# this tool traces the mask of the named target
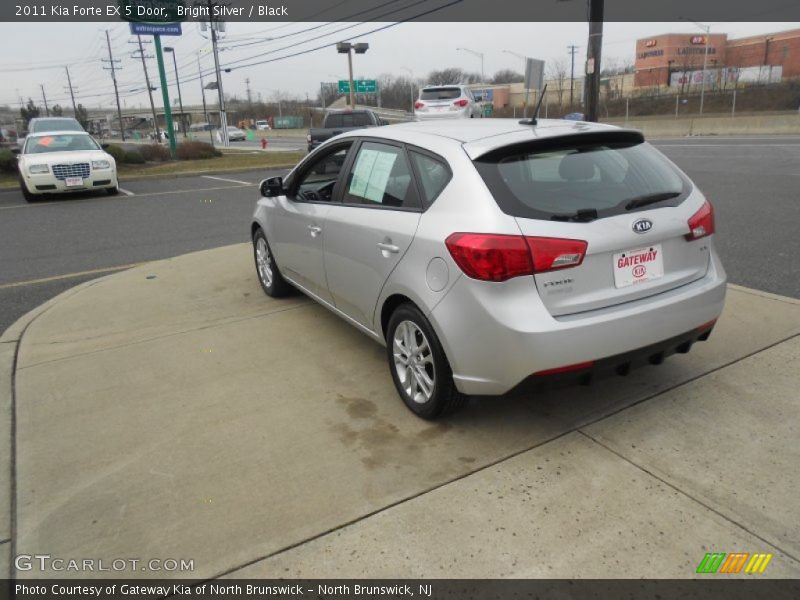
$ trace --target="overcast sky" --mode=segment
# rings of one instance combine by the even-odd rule
[[[387,24],[330,23],[307,32],[316,23],[229,23],[219,47],[226,49],[220,53],[221,64],[234,69],[222,76],[226,93],[244,97],[248,77],[254,98],[272,99],[277,89],[302,98],[308,93],[314,99],[321,81],[334,81],[347,76],[346,56],[337,54],[333,47],[257,66],[235,68],[250,62],[277,58],[357,35],[356,40],[370,43],[367,54],[354,56],[354,75],[372,78],[385,73],[423,78],[432,70],[451,67],[480,72],[480,58],[456,49],[460,46],[484,53],[484,71],[488,78],[498,70],[508,68],[522,71],[522,60],[504,50],[549,61],[569,59],[567,45],[580,46],[576,55],[576,78],[583,70],[588,29],[587,23],[404,23],[373,34],[366,33]],[[126,23],[62,23],[22,24],[0,23],[0,104],[18,105],[20,96],[41,103],[41,83],[45,88],[49,104],[70,105],[64,65],[69,65],[77,101],[87,106],[113,107],[114,100],[110,74],[102,69],[101,58],[107,58],[105,28],[110,30],[112,50],[122,68],[117,75],[125,107],[146,106],[148,99],[144,91],[141,60],[129,56],[135,48]],[[213,68],[209,42],[196,23],[185,23],[182,37],[162,37],[164,45],[175,46],[185,104],[200,103],[200,85],[197,77],[197,52],[204,70]],[[682,23],[606,23],[602,59],[633,61],[635,39],[668,32],[699,32],[697,25]],[[800,23],[710,23],[712,33],[728,33],[730,38],[798,28]],[[171,55],[166,54],[167,71],[174,96],[174,73]],[[152,80],[157,82],[156,62],[152,58],[147,65]],[[264,38],[280,36],[285,39],[264,42]],[[161,106],[160,93],[155,100]]]

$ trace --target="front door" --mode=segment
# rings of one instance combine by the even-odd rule
[[[323,259],[323,241],[325,234],[325,221],[338,190],[339,177],[351,144],[336,145],[302,168],[295,179],[289,182],[287,195],[279,197],[271,237],[275,257],[281,271],[284,275],[310,292],[329,302],[331,298],[327,288]]]

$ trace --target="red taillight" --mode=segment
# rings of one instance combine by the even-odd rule
[[[532,264],[529,250],[522,236],[461,233],[455,233],[448,237],[445,243],[453,258],[464,273],[471,278],[479,280],[501,282],[518,276],[532,274]]]
[[[420,109],[424,107],[425,105],[424,103],[420,101],[416,101],[414,105],[415,110],[416,109]]]
[[[562,373],[582,370],[590,368],[594,365],[593,361],[588,361],[586,362],[578,363],[561,367],[554,368],[541,371],[534,373],[535,376],[542,376],[553,375]]]
[[[688,240],[695,240],[713,234],[715,230],[714,214],[713,207],[710,202],[706,201],[703,205],[688,221],[690,232],[684,237]]]
[[[454,233],[448,237],[445,243],[457,265],[468,276],[477,280],[500,282],[516,277],[576,266],[581,264],[587,248],[587,242],[579,240],[517,236],[509,235],[465,233]]]
[[[454,105],[462,108],[467,106],[468,104],[468,100],[466,99],[461,99],[454,102]]]
[[[538,237],[525,237],[532,254],[535,270],[538,273],[577,266],[581,264],[586,252],[588,244],[582,240]]]

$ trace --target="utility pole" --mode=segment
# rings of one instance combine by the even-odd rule
[[[44,106],[45,107],[46,115],[48,118],[50,115],[48,106],[45,92],[43,84],[40,84]]]
[[[249,77],[245,79],[246,85],[246,91],[248,104],[248,108],[251,109],[252,103],[252,98],[250,84],[250,79]]]
[[[203,78],[202,70],[200,62],[200,54],[198,51],[197,56],[197,61],[199,77],[201,88],[202,102],[204,115],[206,124],[209,126],[209,133],[212,146],[214,142],[213,133],[210,123],[207,108],[205,94],[205,88]]]
[[[160,129],[158,123],[157,115],[152,94],[152,89],[148,73],[146,62],[146,58],[144,51],[143,43],[140,35],[137,35],[137,42],[130,42],[135,44],[138,43],[138,52],[142,62],[149,99],[154,122],[153,124],[156,136],[156,141],[160,143]]]
[[[77,109],[75,101],[74,92],[68,67],[69,66],[65,66],[66,73],[67,75],[70,94],[71,97],[74,114],[77,118]]]
[[[115,93],[115,95],[120,131],[123,143],[125,139],[124,125],[122,117],[118,88],[116,77],[116,63],[120,62],[118,58],[117,61],[113,58],[110,41],[109,31],[106,29],[106,35],[108,51],[108,55],[109,57],[107,61],[111,67],[104,67],[104,69],[110,69]],[[104,59],[102,62],[106,62]]]
[[[590,17],[586,67],[585,90],[585,117],[587,121],[594,122],[598,121],[601,51],[602,45],[604,0],[590,0],[589,17]]]
[[[219,103],[220,126],[220,130],[222,142],[225,147],[230,146],[227,127],[227,117],[225,107],[224,94],[222,80],[222,75],[219,62],[217,39],[217,28],[214,21],[214,7],[218,4],[208,0],[209,25],[211,30],[212,48],[215,65],[215,72],[217,80],[217,87]]]
[[[574,108],[573,107],[574,99],[574,69],[575,55],[577,48],[576,44],[568,46],[571,57],[571,64],[570,87],[570,109]]]

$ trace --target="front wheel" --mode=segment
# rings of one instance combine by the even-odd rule
[[[392,377],[397,390],[407,407],[419,417],[431,420],[454,411],[464,404],[466,397],[457,390],[453,381],[451,369],[437,336],[429,322],[417,307],[409,303],[401,305],[392,315],[387,328],[387,356]]]
[[[38,199],[37,195],[31,193],[22,179],[20,179],[19,183],[21,192],[26,202],[31,203],[36,202]]]
[[[290,294],[292,290],[291,286],[282,276],[275,262],[264,233],[262,229],[258,229],[253,237],[254,253],[254,257],[259,281],[265,293],[272,297],[282,297]]]

